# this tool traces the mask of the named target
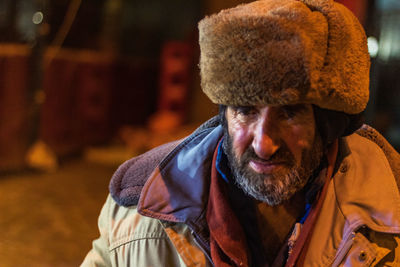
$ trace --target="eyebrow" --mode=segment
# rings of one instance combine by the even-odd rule
[[[292,111],[299,112],[303,112],[308,110],[308,105],[304,104],[297,104],[293,105],[283,105],[282,108],[291,110]]]

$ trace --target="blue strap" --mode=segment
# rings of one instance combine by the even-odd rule
[[[305,211],[303,216],[300,220],[299,223],[304,224],[304,223],[306,220],[310,212],[312,205],[313,204],[307,203],[306,202]]]
[[[216,165],[215,165],[217,170],[221,176],[225,181],[225,182],[229,183],[229,181],[227,177],[227,173],[222,169],[226,169],[227,163],[228,165],[226,157],[224,155],[222,145],[223,141],[223,137],[221,141],[219,144],[218,148],[216,161]]]

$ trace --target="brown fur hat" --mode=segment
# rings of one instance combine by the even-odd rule
[[[200,67],[202,89],[213,102],[218,104],[238,106],[270,104],[275,105],[310,103],[326,109],[340,111],[350,114],[360,113],[365,109],[369,95],[369,72],[370,62],[364,30],[355,16],[348,9],[332,0],[261,0],[229,9],[205,18],[199,24],[199,41],[201,50]]]

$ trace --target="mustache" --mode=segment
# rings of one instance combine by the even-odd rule
[[[273,155],[271,155],[269,159],[264,159],[259,157],[255,152],[253,147],[249,146],[244,153],[241,158],[242,163],[248,164],[251,160],[253,160],[266,163],[283,163],[288,165],[292,165],[295,161],[293,154],[291,153],[287,147],[283,146],[278,149]]]

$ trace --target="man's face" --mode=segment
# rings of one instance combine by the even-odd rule
[[[311,105],[292,105],[288,106],[276,106],[228,107],[226,111],[227,126],[225,130],[224,146],[234,178],[239,186],[248,194],[256,199],[272,205],[277,205],[289,199],[297,192],[303,188],[313,171],[319,164],[322,157],[322,146],[321,139],[316,130],[313,109]]]

